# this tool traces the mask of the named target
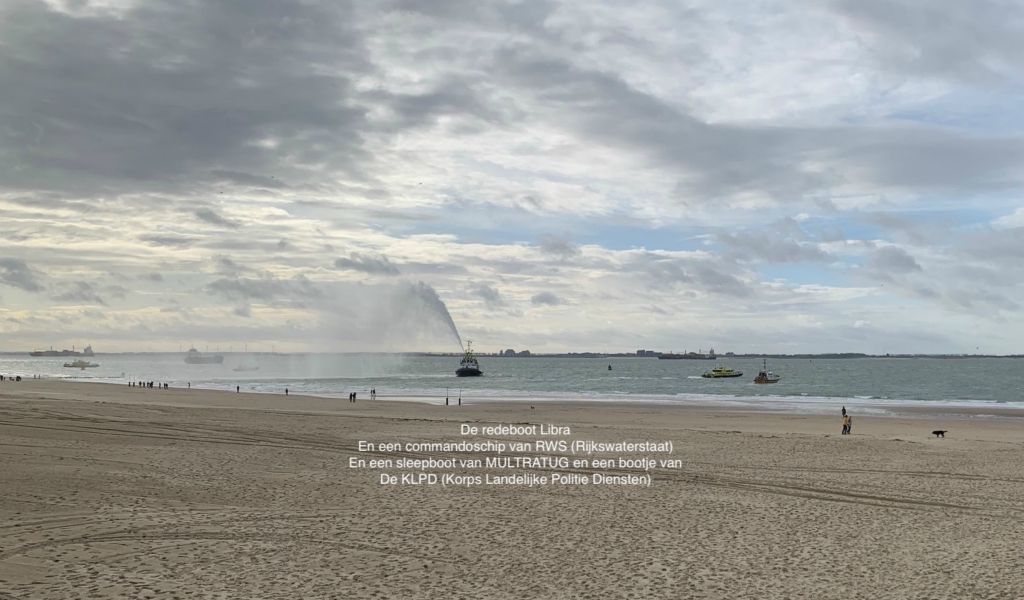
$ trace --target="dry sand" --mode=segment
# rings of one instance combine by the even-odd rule
[[[1024,421],[1019,415],[996,419],[950,415],[855,419],[853,436],[838,436],[839,419],[697,408],[516,404],[452,407],[183,390],[151,390],[96,384],[26,381],[0,385],[0,600],[39,598],[755,598],[1022,598],[1024,592]],[[349,469],[359,441],[458,441],[460,422],[571,425],[573,440],[671,440],[682,469],[654,471],[652,487],[565,486],[444,488],[437,486],[380,486],[376,471]],[[944,440],[929,436],[936,427],[951,431]]]

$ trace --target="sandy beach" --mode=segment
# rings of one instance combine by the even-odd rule
[[[1024,419],[1011,411],[1000,417],[935,413],[882,418],[856,415],[852,436],[841,436],[838,409],[835,417],[731,411],[719,408],[523,403],[449,407],[390,401],[345,400],[188,390],[145,390],[120,386],[30,380],[0,383],[0,599],[59,598],[845,598],[1019,598],[1024,587]],[[458,442],[463,423],[570,426],[569,440],[670,441],[682,468],[653,468],[650,486],[622,485],[492,486],[380,485],[379,470],[350,467],[352,458],[449,457],[451,453],[360,452],[360,442]],[[550,476],[550,468],[515,471]],[[943,440],[929,434],[934,428],[950,431]],[[600,469],[567,469],[591,477]],[[533,451],[532,456],[570,453]],[[475,438],[510,441],[501,435]]]

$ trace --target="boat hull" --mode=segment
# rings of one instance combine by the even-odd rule
[[[481,376],[483,372],[476,368],[462,367],[456,370],[456,377],[462,377]]]
[[[736,372],[729,374],[702,374],[703,378],[715,379],[722,378],[733,378],[740,377],[744,374],[741,372]]]

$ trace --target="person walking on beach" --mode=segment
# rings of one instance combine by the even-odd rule
[[[842,421],[842,426],[841,435],[845,435],[848,433],[849,423],[849,416],[845,415],[844,414]]]
[[[846,427],[846,432],[848,435],[852,433],[852,417],[851,415],[847,415],[846,420],[847,418]]]
[[[236,393],[239,393],[240,391],[240,386],[236,385]]]
[[[846,417],[847,413],[845,406],[843,406],[841,412],[843,417]]]

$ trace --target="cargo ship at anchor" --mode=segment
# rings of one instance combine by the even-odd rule
[[[74,350],[74,345],[71,350],[64,349],[59,351],[53,350],[52,347],[48,350],[38,350],[30,352],[30,356],[37,357],[55,357],[78,356],[94,356],[94,352],[90,344],[81,352]]]
[[[191,347],[185,357],[184,361],[188,364],[222,364],[224,360],[224,356],[219,354],[203,354],[193,347]]]
[[[668,359],[675,360],[679,359],[696,360],[716,360],[716,355],[714,349],[712,348],[706,354],[699,351],[695,353],[693,352],[685,352],[680,354],[672,353],[662,353],[657,356],[658,359]]]

